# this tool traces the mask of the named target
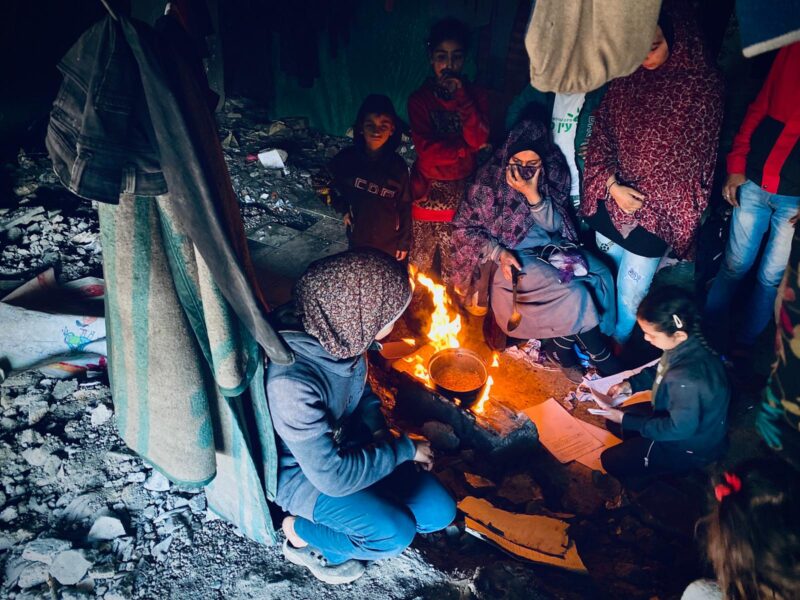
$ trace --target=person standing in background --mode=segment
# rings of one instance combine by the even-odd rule
[[[800,205],[800,112],[797,105],[800,94],[800,41],[781,49],[760,92],[748,110],[727,157],[728,176],[722,192],[725,200],[734,207],[729,237],[722,266],[710,289],[705,308],[706,317],[712,341],[723,346],[727,346],[722,333],[728,331],[728,318],[732,300],[738,285],[756,261],[764,236],[768,235],[764,252],[758,267],[756,282],[749,299],[744,321],[735,333],[733,354],[743,358],[748,357],[758,336],[765,328],[772,314],[778,288],[786,268]]]
[[[476,167],[476,153],[487,144],[489,135],[487,96],[483,90],[466,81],[462,73],[469,37],[467,27],[457,19],[446,18],[433,25],[427,44],[433,75],[409,98],[408,111],[412,138],[416,147],[417,157],[411,171],[413,241],[409,261],[422,272],[430,274],[438,251],[443,282],[449,283],[451,268],[451,223]]]

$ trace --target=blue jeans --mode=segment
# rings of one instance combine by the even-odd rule
[[[298,536],[322,553],[331,564],[339,564],[349,559],[376,560],[399,555],[410,545],[416,533],[428,533],[444,529],[454,520],[456,508],[455,502],[447,491],[431,473],[417,470],[412,463],[404,463],[391,474],[368,488],[344,497],[333,497],[321,494],[316,501],[312,521],[298,517],[295,523],[295,530]]]
[[[648,291],[660,262],[661,258],[644,257],[628,251],[600,233],[596,232],[596,241],[598,248],[612,259],[616,268],[617,318],[617,323],[613,337],[621,344],[628,340],[636,323],[636,310]]]
[[[723,331],[727,322],[731,303],[739,283],[753,266],[765,234],[769,235],[765,249],[757,271],[756,283],[750,296],[745,319],[737,333],[736,342],[749,347],[764,329],[772,316],[778,287],[781,281],[789,259],[794,228],[789,219],[797,214],[800,197],[770,194],[748,179],[739,189],[739,207],[734,208],[727,247],[721,268],[710,289],[705,308],[706,323],[711,331]]]

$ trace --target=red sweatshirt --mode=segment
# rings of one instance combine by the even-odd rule
[[[755,101],[750,105],[740,128],[734,139],[732,149],[727,157],[727,170],[729,174],[742,174],[769,193],[794,196],[800,195],[800,107],[800,41],[782,48],[777,55],[766,80]]]
[[[412,192],[414,200],[426,194],[429,180],[453,181],[469,177],[475,170],[475,156],[481,146],[487,143],[489,134],[488,117],[488,99],[484,90],[466,83],[454,93],[451,99],[445,100],[435,95],[433,82],[429,80],[409,97],[408,110],[411,132],[418,157],[412,168]]]

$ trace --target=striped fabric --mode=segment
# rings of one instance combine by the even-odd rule
[[[224,299],[205,264],[181,226],[181,220],[168,196],[121,198],[119,205],[101,204],[99,208],[106,283],[106,310],[110,378],[119,434],[128,445],[172,481],[185,487],[207,486],[208,506],[258,542],[273,543],[275,539],[266,499],[275,498],[276,450],[264,389],[263,352]]]

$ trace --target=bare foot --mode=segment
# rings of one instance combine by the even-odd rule
[[[295,531],[294,526],[296,520],[296,516],[286,516],[282,522],[282,529],[290,544],[296,548],[302,548],[308,545],[307,543],[299,537]]]

